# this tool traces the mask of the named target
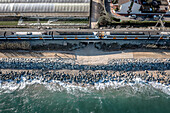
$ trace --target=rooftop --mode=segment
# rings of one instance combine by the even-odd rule
[[[89,17],[90,15],[90,4],[91,0],[0,0],[0,15],[7,16],[41,16],[45,17],[50,16],[56,16],[63,17],[61,16],[68,17],[66,16],[73,17]]]

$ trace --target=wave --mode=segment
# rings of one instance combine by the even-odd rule
[[[127,87],[127,86],[131,88],[134,94],[136,93],[143,92],[144,92],[142,88],[140,87],[147,87],[152,88],[150,87],[157,89],[155,90],[159,90],[164,93],[168,95],[170,95],[170,85],[165,85],[160,83],[154,82],[146,82],[140,78],[133,78],[134,83],[129,83],[123,82],[126,80],[120,81],[122,82],[114,81],[109,81],[105,83],[94,83],[94,85],[86,84],[81,84],[67,83],[56,80],[52,80],[51,82],[42,82],[42,78],[41,78],[38,80],[31,80],[33,81],[28,80],[27,81],[25,77],[20,78],[22,79],[21,82],[17,83],[13,81],[9,82],[4,82],[0,81],[0,94],[5,93],[11,93],[17,90],[21,90],[25,88],[30,85],[32,85],[39,84],[45,86],[46,89],[52,91],[60,91],[58,92],[66,91],[69,93],[73,94],[77,94],[77,92],[92,93],[90,92],[97,91],[104,91],[108,89],[111,89],[118,90],[121,88]]]

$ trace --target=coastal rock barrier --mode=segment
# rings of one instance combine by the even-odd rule
[[[56,81],[72,84],[84,86],[88,85],[92,85],[93,86],[98,83],[106,83],[116,81],[116,82],[129,83],[135,83],[136,78],[140,78],[144,83],[153,82],[160,83],[168,86],[169,84],[170,86],[170,75],[165,71],[158,72],[160,71],[154,72],[146,71],[138,72],[112,71],[97,71],[99,72],[91,71],[80,71],[77,73],[75,73],[70,70],[69,73],[62,72],[58,71],[38,71],[40,70],[32,71],[28,70],[22,71],[18,71],[14,70],[16,71],[0,71],[0,77],[1,83],[10,82],[19,83],[23,81],[27,81],[30,82],[34,80],[39,80],[40,83],[44,83],[44,82],[48,83]]]
[[[123,71],[135,71],[154,70],[159,70],[161,71],[166,70],[170,70],[170,59],[149,59],[151,58],[143,59],[115,59],[111,60],[105,65],[83,65],[77,64],[76,59],[64,58],[1,58],[0,61],[0,69],[30,69],[49,70],[59,70],[63,69],[76,70],[94,70],[92,71],[99,70],[104,70]]]
[[[136,78],[140,78],[141,79],[146,83],[151,82],[155,82],[160,83],[166,85],[170,85],[170,74],[165,71],[170,71],[170,59],[115,59],[111,60],[106,64],[108,65],[84,65],[76,64],[76,61],[73,59],[68,59],[48,58],[1,58],[0,61],[0,82],[3,83],[14,81],[15,83],[19,83],[23,81],[28,81],[39,80],[40,82],[44,82],[48,83],[54,81],[59,81],[64,83],[79,84],[83,86],[88,85],[94,85],[97,83],[106,83],[112,81],[114,81],[126,83],[134,83]],[[66,71],[61,72],[61,70],[69,70],[69,73],[64,72]],[[72,72],[77,70],[77,73]],[[9,70],[7,71],[2,71],[4,70]],[[21,71],[16,71],[19,70]]]

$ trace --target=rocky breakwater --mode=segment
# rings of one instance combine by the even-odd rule
[[[71,84],[82,85],[82,86],[89,85],[94,85],[100,83],[104,83],[116,81],[116,82],[129,83],[135,83],[137,78],[140,78],[145,83],[152,82],[161,83],[165,85],[170,85],[170,76],[167,72],[161,71],[162,72],[156,71],[157,72],[144,71],[134,72],[116,71],[97,71],[99,72],[93,71],[88,72],[84,71],[80,71],[77,73],[72,73],[71,71],[68,73],[57,71],[47,71],[45,72],[37,70],[35,71],[0,71],[1,83],[12,82],[19,83],[23,81],[27,81],[30,82],[34,80],[40,80],[38,81],[42,83],[44,82],[48,83],[57,81],[60,82]]]
[[[49,70],[59,70],[63,69],[76,70],[94,70],[92,71],[99,70],[104,70],[123,71],[135,71],[154,70],[159,70],[161,71],[166,70],[170,70],[170,59],[130,59],[115,59],[111,60],[105,65],[85,65],[77,64],[76,60],[74,59],[70,59],[52,58],[1,58],[0,61],[0,69],[30,69]]]
[[[135,83],[137,78],[140,78],[144,83],[155,82],[163,84],[169,87],[170,83],[170,72],[169,74],[170,66],[170,59],[115,59],[111,60],[106,64],[108,65],[81,65],[76,63],[76,60],[72,59],[64,59],[48,58],[50,59],[36,58],[29,59],[21,58],[3,58],[1,59],[0,60],[0,81],[2,84],[12,82],[19,83],[23,81],[27,81],[30,82],[34,80],[38,80],[42,83],[44,82],[48,83],[53,82],[61,82],[71,84],[75,84],[83,86],[90,85],[95,85],[99,83],[104,83],[112,82],[117,81],[115,82],[130,83]],[[62,70],[67,70],[67,73],[66,71]]]

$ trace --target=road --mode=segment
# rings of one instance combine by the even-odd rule
[[[117,14],[111,11],[113,10],[110,5],[110,1],[109,3],[108,0],[105,0],[105,8],[107,12],[116,18],[118,18],[122,20],[122,21],[125,20],[125,21],[130,20],[134,20],[136,19],[131,19],[128,17],[122,16]]]
[[[99,14],[99,9],[98,11],[99,7],[100,0],[92,0],[91,14],[91,28],[96,28],[98,19],[100,15]]]

